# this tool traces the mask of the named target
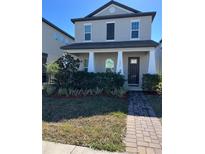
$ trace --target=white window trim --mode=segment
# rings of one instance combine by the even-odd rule
[[[116,27],[115,29],[116,25],[115,23],[117,22],[113,21],[109,21],[107,22],[106,23],[106,41],[109,41],[107,42],[111,41],[115,41]],[[110,23],[114,23],[114,39],[112,40],[107,40],[107,24],[109,24]]]
[[[92,23],[85,23],[83,29],[84,27],[84,41],[82,42],[92,42]],[[91,26],[91,30],[90,35],[91,33],[91,39],[89,40],[85,40],[85,36],[86,32],[85,31],[85,26],[86,26],[89,25]]]
[[[140,20],[138,19],[134,20],[131,20],[130,23],[130,40],[140,40]],[[134,22],[139,22],[138,34],[138,38],[132,38],[132,23]]]

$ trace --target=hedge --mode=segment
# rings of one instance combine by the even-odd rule
[[[161,75],[155,74],[144,74],[142,80],[142,88],[144,91],[155,92],[161,93],[162,92],[162,88],[161,84],[162,86],[161,82],[162,84],[162,79]]]
[[[70,88],[79,89],[94,89],[98,88],[106,90],[118,89],[123,87],[125,81],[124,76],[120,75],[121,74],[107,72],[105,73],[92,73],[79,71],[73,74],[73,78],[72,82],[70,86]]]

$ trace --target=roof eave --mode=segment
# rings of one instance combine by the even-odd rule
[[[44,18],[42,18],[42,21],[48,25],[59,31],[70,38],[71,38],[74,42],[75,38],[69,34],[58,27],[46,19]]]
[[[156,14],[156,12],[140,12],[142,13],[132,14],[128,14],[118,15],[106,16],[92,17],[76,18],[71,19],[72,23],[76,24],[74,23],[80,21],[85,21],[98,20],[111,19],[118,18],[122,18],[135,17],[148,16],[152,16],[152,21],[153,21]]]
[[[72,50],[87,49],[105,49],[120,48],[134,48],[149,47],[157,47],[159,44],[160,43],[150,40],[147,41],[153,41],[148,43],[148,44],[129,45],[127,46],[116,46],[118,45],[114,46],[105,46],[107,45],[99,46],[95,46],[95,43],[93,43],[93,46],[85,47],[79,47],[79,45],[76,47],[71,46],[74,44],[78,44],[79,43],[75,43],[67,45],[60,47],[60,49],[67,50]],[[87,44],[86,42],[85,44]]]

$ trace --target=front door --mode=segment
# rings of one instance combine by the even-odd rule
[[[139,59],[140,61],[139,57],[128,57],[128,84],[139,84],[139,61],[140,63]]]

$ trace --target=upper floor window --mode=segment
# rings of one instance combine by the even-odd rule
[[[87,24],[85,25],[84,25],[85,39],[85,41],[90,41],[91,39],[91,24]]]
[[[131,39],[138,39],[139,37],[139,21],[132,21],[131,24]]]
[[[114,39],[115,31],[114,33],[115,29],[115,23],[107,23],[107,40],[114,40]]]

